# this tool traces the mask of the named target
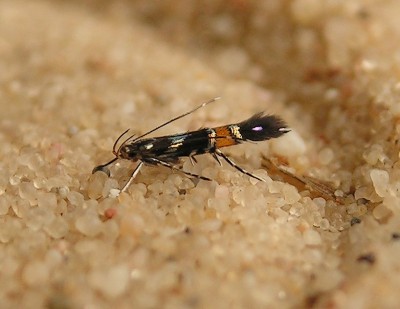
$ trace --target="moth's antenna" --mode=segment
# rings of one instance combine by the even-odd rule
[[[119,141],[130,129],[128,129],[122,133],[116,140],[114,143],[113,147],[113,151],[112,152],[115,156],[119,156],[117,154],[119,153],[115,151],[117,144]],[[122,143],[124,144],[126,141],[126,140]],[[118,150],[119,152],[120,148],[120,146]]]
[[[207,105],[220,99],[220,97],[216,97],[212,99],[203,103],[195,108],[187,112],[168,121],[145,133],[132,140],[132,142],[134,142],[155,131],[169,124],[186,116]]]

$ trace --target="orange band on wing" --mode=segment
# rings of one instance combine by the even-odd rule
[[[218,148],[230,146],[238,144],[238,143],[232,135],[232,134],[230,130],[227,126],[222,126],[220,127],[214,128],[215,134],[216,132],[215,140],[215,144],[216,148]]]

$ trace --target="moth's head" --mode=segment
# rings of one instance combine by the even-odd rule
[[[118,160],[119,159],[125,159],[130,160],[137,161],[136,157],[138,152],[136,144],[132,140],[134,136],[135,135],[132,135],[127,138],[121,143],[119,147],[117,147],[118,144],[122,137],[129,132],[129,129],[128,129],[122,133],[116,140],[113,146],[113,148],[112,152]]]
[[[138,146],[134,143],[130,144],[126,144],[121,146],[118,150],[118,152],[114,153],[118,158],[134,161],[140,160],[139,159],[138,155],[139,151]]]
[[[109,165],[113,163],[119,159],[126,159],[134,161],[137,161],[137,153],[138,153],[136,145],[133,143],[129,144],[129,140],[133,138],[134,135],[132,135],[123,141],[121,145],[117,148],[117,145],[120,140],[129,130],[130,129],[128,129],[119,136],[115,142],[113,146],[112,153],[114,154],[115,158],[108,162],[108,163],[96,166],[92,171],[92,175],[93,174],[98,171],[101,171],[105,173],[109,176],[110,176],[110,172],[108,168]]]

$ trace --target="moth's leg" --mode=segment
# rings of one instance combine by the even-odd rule
[[[188,172],[185,171],[167,162],[154,158],[148,158],[150,159],[146,159],[146,163],[153,164],[161,165],[180,172],[192,177],[204,180],[211,181],[211,179],[206,177]]]
[[[190,155],[189,158],[193,166],[195,165],[196,162],[197,164],[197,160],[194,156]]]
[[[223,153],[220,150],[216,149],[215,151],[216,155],[220,156],[221,157],[229,164],[244,174],[245,174],[260,181],[266,182],[267,181],[247,171],[239,166]]]
[[[211,153],[214,159],[217,161],[220,166],[222,166],[222,164],[220,160],[214,151],[213,153]]]
[[[142,161],[139,161],[139,163],[135,168],[131,174],[131,175],[128,181],[121,190],[121,192],[124,192],[130,185],[134,179],[137,175],[139,171],[144,164]]]

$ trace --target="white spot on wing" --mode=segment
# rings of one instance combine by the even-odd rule
[[[185,136],[180,136],[182,137],[176,137],[171,139],[171,146],[170,144],[169,148],[177,148],[183,145],[183,143],[186,138]]]
[[[169,148],[177,148],[181,146],[182,145],[184,144],[181,142],[179,143],[177,143],[171,144]]]
[[[243,139],[243,138],[240,132],[240,127],[236,125],[232,125],[228,127],[230,128],[228,129],[230,129],[233,136],[237,139]]]
[[[208,135],[209,139],[209,147],[211,148],[215,146],[215,142],[216,132],[214,129],[210,129],[210,131]]]

